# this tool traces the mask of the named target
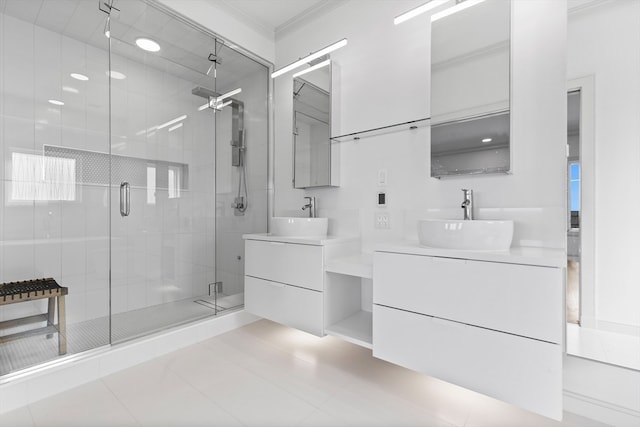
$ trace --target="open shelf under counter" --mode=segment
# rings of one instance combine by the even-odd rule
[[[372,313],[367,311],[359,311],[354,314],[325,328],[325,333],[329,335],[334,336],[349,342],[371,349],[372,347]]]
[[[372,269],[373,255],[369,253],[362,253],[356,255],[331,259],[326,261],[325,271],[328,272],[353,276],[370,279],[372,278]]]

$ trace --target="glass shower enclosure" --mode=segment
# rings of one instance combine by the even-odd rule
[[[0,189],[0,283],[7,284],[49,277],[66,290],[66,304],[55,307],[56,314],[65,312],[67,347],[63,353],[58,345],[57,331],[40,327],[59,326],[57,318],[48,317],[49,298],[0,301],[0,377],[71,354],[140,337],[188,322],[231,312],[243,306],[243,233],[266,232],[268,215],[268,65],[153,2],[140,0],[114,1],[0,1],[0,90],[2,94],[0,109],[3,184]],[[158,43],[151,51],[140,47],[142,38]]]

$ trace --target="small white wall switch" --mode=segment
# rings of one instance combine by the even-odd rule
[[[385,169],[380,169],[378,172],[378,185],[381,186],[387,185],[387,170]]]
[[[385,212],[377,212],[375,218],[375,228],[378,229],[390,229],[390,218],[389,213]]]

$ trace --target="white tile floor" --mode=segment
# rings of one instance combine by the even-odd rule
[[[566,412],[564,422],[559,423],[487,397],[373,358],[371,351],[332,337],[319,338],[263,320],[198,344],[122,371],[0,416],[0,427],[36,426],[181,426],[394,426],[541,426],[567,426],[596,427],[602,424]]]

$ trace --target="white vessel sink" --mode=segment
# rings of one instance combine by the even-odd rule
[[[513,236],[513,221],[509,220],[454,220],[424,219],[418,221],[418,237],[421,245],[437,248],[465,250],[506,250],[510,248]]]
[[[273,217],[271,224],[271,235],[275,236],[290,237],[326,237],[328,228],[328,218],[314,218],[292,217]]]

